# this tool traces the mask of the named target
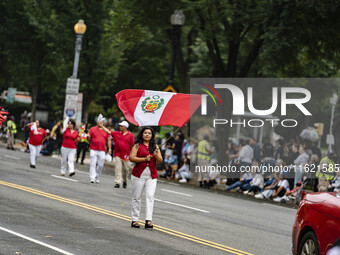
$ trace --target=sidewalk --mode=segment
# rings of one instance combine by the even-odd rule
[[[159,178],[160,181],[165,182],[171,183],[177,185],[188,187],[195,189],[199,189],[203,191],[229,196],[241,199],[244,199],[256,202],[264,203],[291,208],[297,209],[299,206],[291,203],[280,203],[267,199],[256,199],[252,196],[242,194],[244,193],[233,192],[229,192],[225,191],[225,184],[218,184],[214,185],[211,189],[200,188],[197,180],[192,180],[186,183],[179,183],[174,180],[169,180],[165,178]],[[84,172],[89,171],[90,160],[89,156],[89,152],[87,152],[84,162],[84,165],[78,164],[75,163],[75,168]],[[104,167],[102,173],[107,175],[114,176],[114,162],[109,163],[105,161]],[[16,140],[14,147],[16,151],[25,152],[26,148],[22,146],[20,140]],[[61,160],[61,155],[54,155],[45,157],[50,157],[54,159]],[[0,142],[0,146],[7,148],[7,144]],[[160,175],[162,171],[158,170],[158,175]]]

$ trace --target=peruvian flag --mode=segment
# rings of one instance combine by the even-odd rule
[[[201,95],[194,95],[146,90],[140,90],[126,89],[128,90],[123,90],[116,94],[118,105],[128,121],[138,126],[159,126],[168,125],[180,127],[184,126],[200,105],[201,101]]]

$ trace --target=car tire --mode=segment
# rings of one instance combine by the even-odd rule
[[[312,231],[308,231],[302,238],[299,247],[298,251],[298,255],[320,255],[319,246],[317,238],[314,232]]]

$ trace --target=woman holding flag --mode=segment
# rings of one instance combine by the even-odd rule
[[[130,161],[136,163],[131,173],[132,189],[132,220],[131,227],[137,228],[141,227],[138,222],[139,221],[141,206],[141,199],[142,193],[145,187],[146,199],[146,215],[145,228],[153,228],[152,219],[154,203],[154,196],[157,184],[157,175],[156,162],[161,164],[163,160],[159,149],[155,142],[155,134],[153,129],[149,127],[143,127],[140,131],[137,137],[136,142],[131,151],[130,157]]]

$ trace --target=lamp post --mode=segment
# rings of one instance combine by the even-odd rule
[[[80,82],[77,78],[79,62],[80,52],[81,50],[82,38],[86,30],[86,26],[83,20],[79,20],[77,24],[75,24],[74,28],[75,34],[76,32],[75,53],[73,71],[73,73],[71,77],[67,79],[66,94],[65,101],[64,114],[64,118],[68,117],[71,118],[75,118],[77,126],[79,126],[81,120],[82,102],[82,95],[80,92],[78,95]]]
[[[169,85],[173,85],[174,73],[176,56],[177,50],[180,42],[181,28],[185,21],[185,17],[182,11],[180,10],[175,10],[175,12],[171,15],[170,20],[171,23],[173,27],[171,35],[172,45],[172,57],[170,73],[169,80]]]
[[[74,64],[72,78],[77,78],[78,68],[79,64],[79,60],[82,42],[82,38],[84,34],[86,31],[86,26],[83,20],[79,20],[77,24],[75,24],[74,29],[74,30],[76,34],[75,53]]]
[[[333,143],[334,145],[334,139],[332,133],[333,120],[334,116],[335,107],[337,103],[338,97],[334,92],[332,96],[330,99],[330,103],[332,106],[331,114],[330,129],[330,137],[332,137],[331,141],[328,141],[329,146],[328,149],[331,150],[332,146]]]

